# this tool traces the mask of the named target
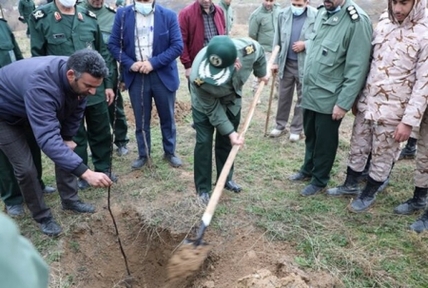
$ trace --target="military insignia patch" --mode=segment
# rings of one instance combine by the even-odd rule
[[[78,15],[78,19],[81,21],[83,21],[83,16],[79,11]]]
[[[57,10],[54,14],[55,19],[57,22],[61,20],[62,19],[61,15]]]
[[[204,82],[203,80],[198,77],[198,78],[195,79],[194,82],[197,86],[201,86]]]
[[[359,21],[360,16],[359,15],[357,11],[356,10],[355,6],[351,5],[347,7],[347,12],[350,17],[352,22],[355,22]]]
[[[216,67],[218,67],[222,65],[222,59],[218,56],[214,54],[210,56],[209,60],[212,65]]]
[[[116,9],[113,7],[106,4],[105,3],[105,7],[110,11],[116,13]]]
[[[45,17],[46,15],[42,10],[38,10],[34,12],[33,15],[33,16],[36,21],[40,19]]]
[[[96,19],[97,18],[95,14],[91,11],[87,10],[87,15],[91,17]]]
[[[251,44],[243,48],[243,56],[246,56],[252,54],[256,51],[255,45],[253,44]]]

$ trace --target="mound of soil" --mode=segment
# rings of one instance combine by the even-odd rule
[[[219,236],[208,232],[205,238],[210,244],[211,250],[200,268],[190,276],[177,282],[168,281],[167,269],[168,263],[175,250],[185,238],[185,234],[174,234],[167,230],[156,227],[148,227],[136,209],[123,210],[116,207],[112,209],[118,226],[119,233],[131,275],[128,275],[124,259],[121,253],[114,227],[110,215],[106,209],[93,215],[85,221],[75,225],[71,229],[71,235],[65,239],[64,252],[59,264],[52,267],[59,277],[69,279],[71,287],[89,287],[93,288],[110,287],[131,287],[135,288],[144,287],[152,288],[163,287],[237,287],[241,288],[248,287],[338,287],[333,277],[319,273],[308,274],[295,267],[290,260],[284,260],[290,249],[283,243],[278,242],[272,243],[265,240],[262,235],[254,238],[254,227],[249,231],[243,229],[230,232],[230,237]]]

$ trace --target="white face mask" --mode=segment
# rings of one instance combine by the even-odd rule
[[[291,6],[291,10],[293,14],[293,15],[298,16],[302,15],[304,13],[305,9],[304,7],[299,7]]]
[[[76,4],[76,0],[58,0],[61,5],[67,8],[71,8],[72,7]]]
[[[150,14],[152,12],[153,8],[153,3],[147,3],[135,2],[135,9],[140,13],[146,16]]]

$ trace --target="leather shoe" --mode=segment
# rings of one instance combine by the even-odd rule
[[[300,194],[305,197],[312,196],[320,192],[325,188],[323,187],[318,186],[311,184],[310,184],[304,188],[301,192]]]
[[[131,168],[134,169],[141,169],[147,162],[147,157],[140,157],[134,161],[133,162]]]
[[[128,152],[129,152],[127,147],[125,146],[127,145],[121,145],[123,146],[118,146],[116,150],[118,156],[124,156],[128,154]]]
[[[237,184],[237,183],[232,180],[228,181],[227,181],[225,185],[225,189],[230,190],[228,191],[232,191],[236,193],[240,193],[242,191],[242,187]]]
[[[43,189],[43,193],[47,194],[51,194],[55,192],[56,190],[56,188],[51,186],[45,186]]]
[[[168,154],[164,154],[164,159],[169,162],[169,163],[172,167],[177,168],[181,166],[182,166],[182,162],[180,158],[174,155]]]
[[[290,176],[289,179],[291,181],[306,181],[311,179],[311,176],[305,174],[299,171],[299,172]]]
[[[47,217],[49,218],[44,218],[40,223],[40,228],[42,232],[43,233],[49,236],[55,236],[59,235],[62,231],[62,229],[55,221],[52,217]]]
[[[89,183],[85,180],[81,178],[79,178],[78,181],[78,187],[80,190],[84,190],[90,187]]]
[[[62,202],[62,206],[64,210],[69,210],[80,213],[94,213],[95,211],[95,209],[93,205],[86,203],[85,203],[80,200],[73,201],[65,200],[63,201]]]
[[[204,192],[203,193],[199,193],[199,198],[200,202],[204,205],[207,205],[208,204],[210,199],[210,195],[208,193]]]
[[[24,209],[23,204],[18,204],[16,205],[6,205],[6,212],[9,216],[14,217],[18,217],[24,215]]]

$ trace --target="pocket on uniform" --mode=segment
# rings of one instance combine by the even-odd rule
[[[83,43],[84,43],[85,47],[90,49],[94,49],[94,43],[95,39],[94,39],[93,35],[81,35],[79,38],[82,44]]]
[[[339,43],[326,39],[321,43],[321,53],[319,62],[330,67],[333,66],[336,61],[337,57],[337,52],[339,47]]]
[[[66,42],[67,42],[67,38],[66,38],[65,34],[59,33],[57,34],[53,34],[48,37],[47,42],[51,45],[60,45]]]
[[[342,80],[340,79],[325,75],[321,73],[319,73],[316,78],[315,81],[315,85],[319,87],[332,93],[335,93],[337,89],[341,83]]]

